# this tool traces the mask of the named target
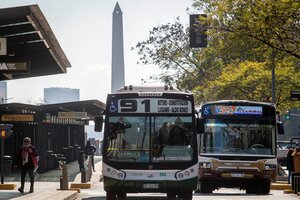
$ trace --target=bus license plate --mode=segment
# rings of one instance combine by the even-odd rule
[[[232,178],[233,177],[240,178],[244,177],[244,173],[231,173]]]
[[[148,184],[143,184],[143,188],[146,189],[158,189],[159,188],[159,184],[157,182],[156,184],[150,183],[146,183]]]

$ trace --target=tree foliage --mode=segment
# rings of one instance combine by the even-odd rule
[[[263,44],[278,51],[291,55],[300,60],[300,1],[290,0],[252,0],[248,1],[240,0],[194,0],[193,6],[196,8],[202,9],[209,14],[210,18],[209,21],[211,29],[217,29],[228,32],[232,32],[236,37],[248,37],[253,38]]]
[[[175,22],[153,28],[147,40],[138,43],[135,48],[140,56],[140,60],[145,64],[156,64],[162,69],[159,79],[168,84],[176,84],[178,88],[188,91],[193,91],[196,95],[196,99],[199,103],[203,101],[225,99],[245,99],[259,101],[271,101],[271,68],[276,66],[276,103],[280,110],[300,105],[289,101],[291,90],[300,89],[299,79],[300,75],[298,71],[300,67],[299,44],[299,3],[287,0],[267,0],[263,1],[257,0],[246,1],[240,0],[193,0],[194,9],[204,10],[208,13],[209,19],[208,41],[209,47],[200,49],[189,48],[189,28],[181,23],[179,17]]]

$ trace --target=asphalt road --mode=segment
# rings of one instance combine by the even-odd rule
[[[229,189],[225,188],[227,189],[222,189],[215,191],[211,194],[193,194],[193,200],[204,200],[202,199],[208,200],[212,199],[223,200],[235,200],[233,199],[239,200],[243,199],[244,200],[278,200],[289,199],[287,200],[297,199],[299,200],[299,196],[295,194],[284,194],[282,190],[271,190],[270,194],[266,195],[260,195],[246,194],[246,192],[242,190],[234,189]],[[89,200],[105,200],[106,193],[103,189],[102,182],[97,185],[87,190],[81,190],[80,199]],[[127,197],[128,200],[167,200],[166,194],[158,193],[141,193],[139,194],[128,194]]]

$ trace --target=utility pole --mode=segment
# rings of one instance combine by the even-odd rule
[[[276,86],[275,82],[276,78],[275,71],[276,66],[275,61],[275,50],[272,50],[272,58],[271,56],[272,62],[272,103],[274,103],[275,105],[276,99]]]

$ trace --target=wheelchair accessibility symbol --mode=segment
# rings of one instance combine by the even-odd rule
[[[112,101],[110,105],[110,112],[114,112],[113,113],[118,111],[118,102],[116,101]]]

